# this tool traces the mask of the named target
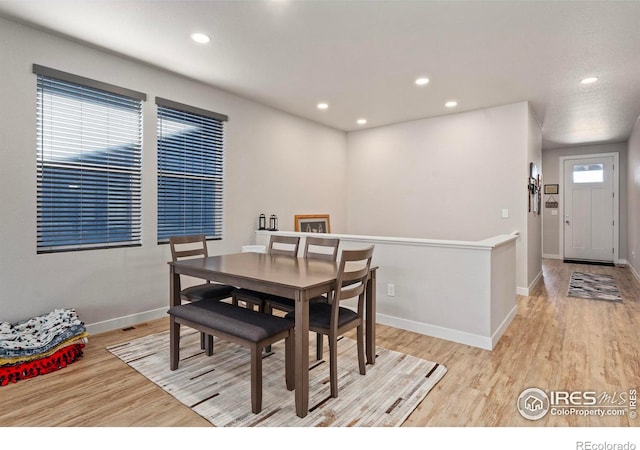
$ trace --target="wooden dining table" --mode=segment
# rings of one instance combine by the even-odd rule
[[[247,252],[170,262],[170,306],[180,305],[180,274],[289,298],[295,300],[295,398],[296,414],[300,417],[306,417],[309,407],[309,300],[332,290],[336,283],[338,262]],[[375,364],[376,268],[372,266],[366,288],[365,312],[366,358],[368,364]]]

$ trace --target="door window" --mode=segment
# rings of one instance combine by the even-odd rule
[[[600,183],[604,182],[604,164],[598,163],[599,164],[576,165],[573,166],[573,183]]]

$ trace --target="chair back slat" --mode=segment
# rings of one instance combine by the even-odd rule
[[[297,257],[298,253],[300,237],[296,236],[285,236],[271,235],[268,253],[272,255],[281,255]]]
[[[208,253],[205,235],[201,234],[200,235],[180,236],[173,236],[169,238],[169,240],[172,256],[172,260],[175,262],[181,259],[195,256],[208,257]]]
[[[350,282],[357,281],[368,275],[369,268],[367,266],[358,269],[354,269],[350,271],[344,271],[342,279],[343,282]]]
[[[306,237],[303,257],[310,259],[315,259],[332,261],[336,261],[337,258],[338,248],[340,240],[336,238],[322,238],[309,236]]]
[[[356,283],[358,284],[350,285],[341,289],[340,296],[342,300],[356,297],[363,293],[365,288],[365,284],[361,283]]]

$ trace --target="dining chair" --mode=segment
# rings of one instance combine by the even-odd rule
[[[305,239],[303,258],[332,261],[336,261],[340,240],[337,238],[324,238],[309,236]],[[265,304],[263,308],[265,313],[271,314],[273,309],[287,313],[295,310],[295,301],[288,298],[272,295],[262,297]],[[316,359],[321,360],[323,356],[323,335],[317,332],[316,341]],[[310,302],[325,301],[326,303],[329,292],[323,296],[310,299]]]
[[[338,397],[337,364],[337,341],[339,336],[352,329],[356,328],[359,371],[362,376],[366,374],[364,342],[364,321],[365,292],[370,269],[374,246],[361,250],[343,250],[341,254],[335,290],[332,291],[327,302],[314,302],[309,305],[309,330],[328,336],[330,357],[330,383],[331,397]],[[356,310],[340,306],[341,302],[357,297],[357,306]],[[290,312],[284,317],[295,322],[295,312]]]
[[[208,252],[205,235],[199,233],[198,235],[178,236],[171,236],[169,240],[172,257],[173,262],[194,257],[200,257],[204,258],[208,257]],[[231,297],[235,287],[228,285],[208,282],[184,288],[181,290],[180,295],[182,301],[190,302],[201,301],[219,301]],[[213,352],[213,337],[201,333],[201,348],[206,349],[206,354],[210,356]]]
[[[268,255],[280,255],[297,257],[299,249],[300,236],[287,236],[271,235],[269,245],[267,251]],[[252,308],[257,305],[259,312],[265,312],[265,300],[268,295],[260,292],[242,288],[232,291],[232,303],[237,306],[240,300],[245,302],[247,307]]]
[[[340,240],[336,238],[320,238],[310,236],[306,238],[303,254],[303,257],[309,259],[315,259],[331,261],[336,261],[338,248]],[[271,312],[268,308],[276,309],[286,312],[290,312],[294,310],[295,306],[294,300],[287,298],[273,295],[263,296],[266,303],[266,312]]]

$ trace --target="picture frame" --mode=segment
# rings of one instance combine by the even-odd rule
[[[295,215],[294,219],[295,229],[296,232],[325,233],[330,233],[330,218],[329,214],[307,214],[305,215]]]
[[[547,194],[556,194],[556,196],[559,192],[559,185],[557,184],[548,184],[544,186],[544,193]]]

